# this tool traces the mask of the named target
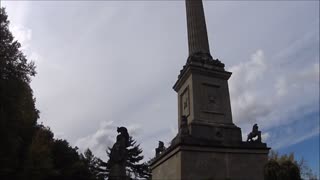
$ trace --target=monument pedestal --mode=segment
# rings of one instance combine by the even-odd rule
[[[158,157],[156,157],[151,166],[152,170],[152,180],[223,180],[227,179],[236,180],[258,180],[263,179],[263,169],[268,159],[267,159],[269,150],[264,143],[251,143],[243,142],[235,146],[222,146],[211,141],[211,143],[199,141],[195,139],[191,140],[187,138],[182,140],[174,145],[169,147],[170,148]]]
[[[179,115],[178,124],[180,128],[177,136],[173,139],[169,148],[154,159],[151,165],[153,180],[224,180],[228,179],[235,180],[260,180],[264,179],[264,166],[267,162],[269,149],[266,144],[261,142],[261,133],[258,129],[258,126],[254,126],[252,135],[258,135],[258,140],[251,142],[243,142],[240,128],[233,123],[232,118],[231,108],[228,83],[231,73],[224,70],[224,66],[220,61],[211,59],[206,59],[204,54],[189,56],[187,63],[181,71],[177,81],[173,88],[178,94],[178,110]]]

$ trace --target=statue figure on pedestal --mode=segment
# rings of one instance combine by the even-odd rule
[[[110,171],[109,176],[109,180],[125,180],[127,179],[126,175],[126,171],[125,167],[127,158],[127,148],[129,145],[129,135],[127,129],[124,127],[118,127],[116,132],[120,133],[117,137],[116,142],[113,146],[110,153],[110,158],[107,164]]]
[[[189,131],[188,126],[187,118],[186,116],[182,116],[181,119],[180,127],[179,129],[179,133],[181,137],[187,136],[189,135]]]
[[[155,149],[156,153],[156,157],[160,155],[161,153],[165,151],[166,147],[165,147],[163,142],[161,141],[159,141],[158,147]]]

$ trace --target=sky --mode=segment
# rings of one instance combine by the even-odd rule
[[[56,138],[66,138],[71,145],[79,147],[81,151],[89,147],[98,158],[107,159],[105,150],[115,142],[117,126],[126,126],[131,134],[142,146],[146,159],[152,157],[160,139],[167,145],[176,134],[178,127],[177,94],[172,88],[182,67],[186,61],[188,54],[186,21],[184,1],[180,1],[37,1],[2,1],[1,6],[6,8],[11,23],[10,28],[15,37],[22,45],[22,49],[28,58],[36,63],[37,75],[33,79],[31,84],[40,114],[39,122],[50,127]],[[244,141],[253,124],[257,122],[263,134],[263,140],[269,147],[282,153],[294,152],[298,158],[304,158],[319,177],[319,28],[319,1],[205,1],[204,4],[211,54],[223,62],[227,70],[233,73],[229,81],[233,121],[242,131]]]

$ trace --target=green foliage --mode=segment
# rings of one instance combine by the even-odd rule
[[[280,166],[280,170],[279,174],[281,178],[281,179],[286,180],[299,180],[301,179],[300,175],[300,171],[298,166],[294,161],[286,160],[282,162],[281,162]]]
[[[7,178],[14,179],[21,175],[17,171],[21,172],[23,168],[32,139],[39,113],[35,106],[35,100],[33,96],[32,90],[29,85],[30,81],[30,77],[35,75],[35,67],[33,62],[28,62],[25,56],[20,49],[21,46],[19,42],[15,41],[14,38],[9,30],[9,23],[7,15],[4,8],[0,8],[0,142],[2,143],[0,151],[0,179],[5,179]]]
[[[24,170],[21,178],[26,177],[28,177],[33,180],[41,180],[51,176],[55,176],[57,172],[56,172],[54,168],[52,156],[51,154],[53,142],[53,134],[49,128],[42,125],[38,125],[36,128],[29,150],[28,154],[24,168]]]
[[[77,151],[77,148],[72,148],[66,140],[56,139],[58,140],[54,140],[52,151],[53,159],[54,166],[58,173],[55,179],[65,180],[76,179],[81,180],[90,179],[91,175],[89,169],[86,165],[81,159]]]
[[[131,175],[132,174],[136,177],[142,177],[144,176],[143,171],[143,163],[139,163],[144,157],[145,156],[141,155],[142,151],[139,144],[137,144],[135,140],[134,141],[132,137],[129,137],[129,138],[128,157],[126,165],[127,173]]]
[[[88,149],[83,153],[85,154],[81,154],[81,158],[82,160],[88,168],[92,177],[91,178],[93,179],[102,180],[106,177],[104,172],[103,172],[104,170],[100,168],[102,160],[101,160],[93,155],[92,151],[89,149]]]
[[[281,155],[280,156],[278,152],[272,151],[271,151],[269,155],[269,160],[267,164],[265,165],[264,174],[265,180],[288,180],[313,179],[317,179],[315,175],[312,173],[311,169],[306,163],[304,159],[302,159],[299,161],[295,160],[294,154],[293,153]]]
[[[267,180],[279,180],[280,176],[279,173],[280,175],[279,169],[280,171],[280,166],[278,162],[274,160],[270,159],[272,160],[269,160],[267,164],[265,165],[264,172],[264,179]]]
[[[9,24],[8,17],[4,8],[0,8],[0,140],[1,144],[0,153],[0,180],[7,180],[24,179],[31,180],[101,180],[101,178],[97,178],[91,168],[91,164],[79,155],[76,148],[71,147],[66,140],[55,140],[53,134],[49,128],[42,125],[37,125],[37,120],[39,117],[39,112],[35,107],[35,99],[30,85],[31,77],[36,75],[34,62],[28,62],[26,57],[20,49],[21,46],[19,42],[15,41],[13,36],[9,30]]]

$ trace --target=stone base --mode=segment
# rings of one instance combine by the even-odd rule
[[[152,179],[155,180],[222,180],[228,179],[235,180],[263,180],[263,170],[264,166],[267,162],[269,149],[263,144],[257,145],[243,142],[243,144],[238,147],[233,147],[205,146],[181,144],[169,149],[154,160],[151,165],[152,173]]]
[[[190,123],[189,127],[190,135],[194,140],[194,138],[201,139],[206,139],[210,141],[220,142],[219,143],[219,144],[228,145],[233,145],[238,144],[242,142],[241,133],[241,129],[233,124],[207,124],[196,121],[191,123]]]

